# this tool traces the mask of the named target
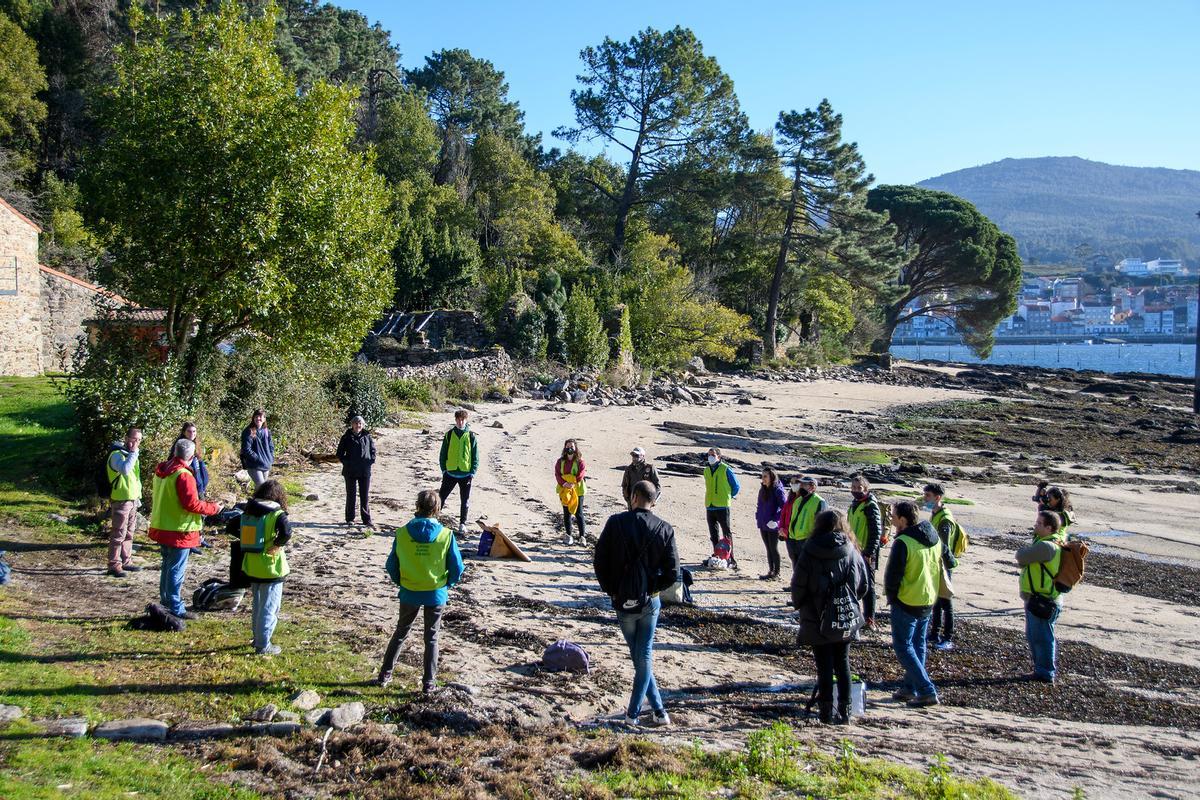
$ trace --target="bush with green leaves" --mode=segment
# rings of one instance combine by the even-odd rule
[[[377,365],[363,363],[356,361],[337,369],[325,381],[325,386],[335,406],[345,409],[344,419],[347,423],[355,416],[362,416],[368,427],[377,427],[386,423],[387,409],[388,377],[386,371]]]
[[[387,393],[390,398],[403,408],[418,410],[432,410],[436,404],[433,388],[428,382],[413,378],[397,378],[390,381],[387,385]]]
[[[607,364],[609,353],[608,339],[591,293],[582,286],[576,286],[571,293],[566,309],[565,344],[569,363],[573,366],[584,368],[601,369]]]

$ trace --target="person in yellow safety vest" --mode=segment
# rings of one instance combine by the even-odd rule
[[[283,583],[290,571],[284,549],[291,539],[291,531],[288,518],[286,490],[278,480],[270,479],[258,487],[239,519],[231,520],[230,527],[238,527],[243,548],[242,571],[251,583],[253,603],[252,618],[252,643],[256,654],[270,656],[280,653],[281,648],[271,642],[278,618],[282,597]],[[258,542],[250,545],[251,551],[246,551],[247,542],[256,538]]]
[[[941,484],[931,483],[924,486],[923,492],[924,508],[931,513],[930,521],[943,543],[953,551],[954,539],[958,534],[958,526],[949,508],[944,505],[946,491]],[[953,649],[954,621],[952,597],[939,597],[934,605],[930,626],[927,632],[927,645],[943,651]]]
[[[205,516],[211,516],[222,512],[222,507],[215,503],[203,501],[199,498],[195,480],[189,464],[195,452],[195,444],[188,439],[178,439],[172,448],[170,459],[157,465],[153,476],[152,487],[152,504],[148,537],[161,545],[163,559],[160,574],[160,600],[169,612],[185,619],[196,619],[195,613],[187,612],[181,597],[181,591],[186,575],[188,557],[192,548],[198,546]]]
[[[1045,509],[1038,509],[1056,512],[1062,522],[1058,532],[1059,536],[1065,541],[1072,538],[1069,532],[1070,528],[1075,522],[1073,507],[1069,492],[1065,489],[1057,486],[1051,486],[1046,491]]]
[[[571,438],[565,441],[560,458],[555,463],[554,471],[557,485],[560,489],[569,485],[573,486],[578,501],[574,511],[563,505],[563,515],[565,532],[564,543],[571,546],[574,542],[572,530],[572,517],[577,522],[581,543],[587,543],[583,510],[586,491],[586,466],[576,439]]]
[[[449,588],[458,583],[464,571],[463,559],[453,532],[435,519],[441,508],[438,492],[423,489],[417,496],[415,517],[395,532],[394,542],[386,563],[386,571],[399,589],[400,612],[397,626],[385,652],[377,683],[383,688],[391,683],[395,663],[399,650],[419,612],[424,613],[424,661],[422,689],[426,693],[434,692],[438,658],[438,637],[444,610],[449,598]]]
[[[893,507],[892,523],[898,532],[891,549],[884,577],[885,591],[890,605],[893,650],[905,672],[904,684],[892,697],[914,707],[936,705],[939,701],[936,689],[926,670],[926,634],[932,609],[938,594],[942,562],[952,569],[956,564],[954,557],[928,521],[919,521],[917,505],[904,500]]]
[[[110,532],[107,565],[107,575],[116,578],[124,578],[128,572],[140,571],[141,567],[132,563],[132,545],[142,493],[139,449],[143,434],[138,427],[129,427],[123,442],[114,442],[110,448],[105,467],[109,486],[110,514]]]
[[[705,490],[706,519],[712,544],[715,552],[721,538],[718,534],[718,527],[730,544],[729,566],[737,570],[737,563],[734,555],[730,508],[732,499],[740,493],[740,485],[736,475],[731,467],[723,461],[720,449],[713,447],[708,450],[706,457],[707,463],[703,471]]]
[[[1021,569],[1019,589],[1021,598],[1025,601],[1026,634],[1034,667],[1033,672],[1025,677],[1031,680],[1053,683],[1056,676],[1056,652],[1055,623],[1061,611],[1061,595],[1055,586],[1054,579],[1060,568],[1062,557],[1062,546],[1066,541],[1060,517],[1055,511],[1039,511],[1035,521],[1033,542],[1017,551],[1016,560]]]
[[[817,479],[805,474],[799,480],[799,493],[792,505],[788,529],[786,546],[790,561],[794,570],[805,541],[811,536],[816,516],[829,508],[826,502],[817,492]]]
[[[439,493],[440,505],[444,506],[445,502],[457,485],[460,495],[460,510],[458,535],[464,535],[469,512],[470,498],[473,480],[479,465],[479,447],[476,435],[469,427],[467,410],[460,409],[455,412],[455,424],[443,437],[439,458],[440,467],[443,474]]]
[[[848,513],[848,519],[854,532],[857,545],[863,557],[868,572],[868,590],[863,599],[863,610],[866,628],[874,627],[876,599],[875,594],[876,573],[878,565],[884,530],[891,523],[890,519],[884,519],[881,505],[873,492],[868,479],[863,474],[859,473],[852,476],[850,487],[852,498]]]

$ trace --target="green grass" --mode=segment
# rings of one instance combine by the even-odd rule
[[[890,464],[892,460],[890,455],[882,451],[839,445],[818,446],[817,450],[820,454],[828,459],[847,463],[861,464],[882,465]]]
[[[52,378],[0,378],[0,520],[15,519],[20,525],[70,530],[70,526],[49,519],[49,514],[62,514],[70,518],[82,511],[79,470],[73,471],[67,468],[80,460],[75,450],[74,414],[69,404],[57,391]]]
[[[900,498],[923,498],[923,492],[913,490],[889,489],[881,494],[887,497]],[[943,498],[943,505],[950,505],[971,506],[975,505],[974,501],[964,498],[948,498]]]
[[[770,728],[750,734],[743,750],[712,752],[695,745],[690,751],[661,751],[650,742],[634,740],[618,749],[616,765],[601,770],[589,779],[618,797],[636,798],[733,796],[750,798],[773,797],[782,794],[827,798],[908,798],[939,800],[946,798],[977,798],[981,800],[1000,800],[1014,797],[1007,789],[989,780],[968,781],[955,777],[942,757],[932,762],[927,772],[890,762],[860,757],[848,739],[839,741],[837,755],[825,754],[803,744],[792,727],[779,722]]]
[[[223,768],[213,764],[195,761],[161,748],[124,743],[114,744],[91,739],[47,740],[28,738],[18,743],[0,741],[0,796],[8,800],[59,800],[63,798],[77,798],[89,800],[114,800],[132,797],[171,800],[253,800],[261,795],[249,790],[213,780],[213,774]],[[32,727],[19,722],[5,730],[6,737],[32,734]]]

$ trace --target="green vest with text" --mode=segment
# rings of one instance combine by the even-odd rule
[[[262,553],[247,553],[243,554],[242,570],[250,579],[265,580],[279,580],[290,573],[284,549],[280,548],[275,554],[269,553],[274,544],[277,520],[284,514],[282,508],[271,512],[261,519],[265,533]],[[242,527],[257,525],[259,518],[244,515],[241,521]]]
[[[869,505],[877,504],[873,496],[869,496],[861,501],[855,501],[852,505],[849,512],[849,522],[857,540],[860,552],[865,550],[870,534],[870,524],[866,512]]]
[[[703,473],[705,484],[705,502],[706,508],[726,508],[730,506],[732,495],[732,489],[728,477],[728,466],[722,461],[717,464],[715,468],[710,466],[705,467]]]
[[[789,527],[789,539],[801,541],[805,540],[811,536],[814,526],[817,509],[823,501],[822,497],[814,492],[806,498],[799,498],[794,502]]]
[[[942,543],[939,539],[934,545],[925,545],[906,534],[901,534],[896,540],[904,545],[907,551],[905,570],[897,597],[900,602],[910,607],[932,607],[937,600],[940,581],[940,560]]]
[[[447,450],[446,471],[458,473],[470,473],[472,466],[472,442],[470,430],[459,431],[455,429],[448,432],[449,441]]]
[[[184,533],[203,530],[203,516],[187,511],[182,506],[178,497],[177,482],[185,470],[181,469],[164,478],[155,474],[152,481],[152,503],[150,527],[159,530]]]
[[[951,524],[951,530],[946,540],[946,544],[952,553],[955,551],[957,537],[961,536],[961,528],[951,513],[949,509],[944,506],[933,513],[931,517],[931,523],[936,531],[940,532],[942,524],[947,521]]]
[[[395,534],[394,549],[399,568],[401,587],[411,591],[431,591],[445,587],[448,582],[448,571],[446,561],[451,545],[451,530],[442,525],[433,542],[415,542],[405,526],[398,529]]]
[[[1058,598],[1061,594],[1055,587],[1054,579],[1061,567],[1062,553],[1062,543],[1067,541],[1060,531],[1056,536],[1041,541],[1049,541],[1056,545],[1056,553],[1050,561],[1032,563],[1023,567],[1020,578],[1020,591],[1024,594],[1038,594],[1053,600]]]
[[[113,469],[111,465],[111,457],[114,452],[129,452],[127,451],[112,451],[109,455],[109,459],[106,463],[107,476],[112,490],[109,498],[113,501],[124,501],[140,499],[142,494],[142,484],[140,478],[140,454],[135,454],[129,475],[122,474]]]

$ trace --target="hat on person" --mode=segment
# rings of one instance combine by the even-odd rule
[[[631,451],[631,455],[643,457],[647,454],[641,446],[637,446]]]
[[[800,479],[800,483],[805,484],[817,485],[818,483],[817,479],[812,476],[808,475],[803,475]]]

